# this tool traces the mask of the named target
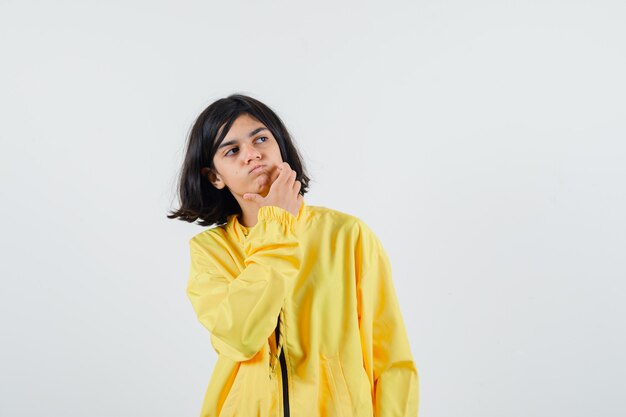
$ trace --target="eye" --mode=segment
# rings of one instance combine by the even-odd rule
[[[230,156],[228,155],[232,152],[230,151],[235,151],[235,154],[238,150],[238,148],[236,147],[234,147],[232,148],[224,154],[226,155],[224,156]]]
[[[263,139],[262,143],[263,142],[266,142],[268,139],[268,137],[263,136],[258,138],[257,137],[257,141]]]

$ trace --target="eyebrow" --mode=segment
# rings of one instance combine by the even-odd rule
[[[232,145],[237,143],[237,142],[236,138],[232,140],[224,141],[218,146],[218,150],[224,147]],[[260,127],[251,131],[248,135],[248,137],[252,137],[258,133],[264,130],[269,130],[265,127]]]

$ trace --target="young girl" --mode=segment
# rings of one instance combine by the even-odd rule
[[[303,198],[309,181],[299,154],[283,122],[268,106],[248,96],[232,95],[212,103],[200,114],[190,132],[179,188],[181,207],[167,216],[211,227],[190,238],[190,272],[188,277],[187,294],[200,322],[208,329],[217,360],[202,406],[201,417],[258,416],[338,417],[397,416],[418,416],[418,376],[392,281],[389,260],[377,236],[358,218],[329,208],[306,205]]]

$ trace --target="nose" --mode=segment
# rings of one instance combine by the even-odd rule
[[[247,146],[243,153],[245,156],[245,162],[248,163],[253,159],[261,159],[261,153],[253,146]]]

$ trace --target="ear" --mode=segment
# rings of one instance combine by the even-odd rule
[[[208,179],[214,187],[218,189],[222,189],[225,187],[225,183],[222,180],[219,174],[212,169],[208,168],[209,167],[205,167],[201,169],[201,171],[202,175]]]

